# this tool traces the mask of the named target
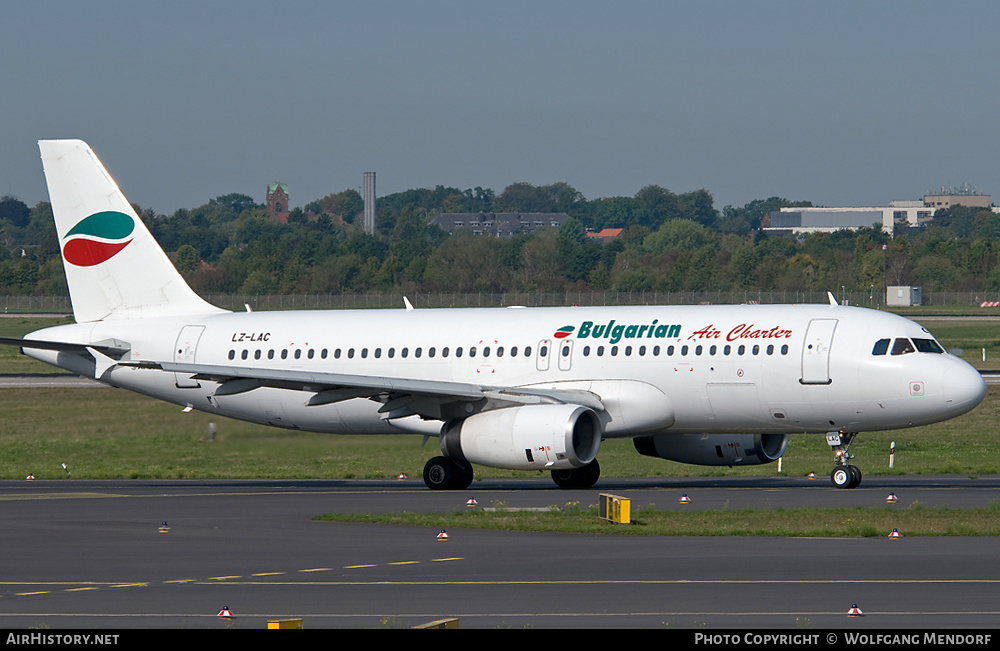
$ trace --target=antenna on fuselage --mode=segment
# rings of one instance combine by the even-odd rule
[[[411,311],[415,309],[414,308],[408,299],[408,298],[404,296],[403,298],[405,307],[407,311]]]
[[[828,291],[828,295],[829,301],[831,306],[835,306],[839,305],[839,304],[835,297],[832,293]]]

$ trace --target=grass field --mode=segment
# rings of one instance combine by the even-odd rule
[[[1000,502],[980,509],[926,508],[920,505],[855,508],[748,509],[697,511],[661,511],[650,505],[633,512],[630,524],[617,524],[599,519],[596,505],[585,508],[570,502],[545,512],[505,511],[502,506],[491,512],[476,509],[454,510],[448,513],[351,513],[334,513],[317,516],[316,520],[393,524],[451,530],[460,528],[469,529],[518,530],[590,533],[611,533],[624,535],[773,536],[846,537],[886,537],[895,528],[906,536],[1000,536]]]
[[[70,469],[70,476],[80,478],[393,478],[401,473],[419,478],[425,461],[438,452],[434,440],[422,449],[419,436],[343,436],[294,432],[223,419],[199,412],[183,413],[179,407],[117,389],[99,387],[71,389],[8,389],[0,392],[0,413],[5,414],[0,436],[0,479],[19,479],[30,473],[39,479],[66,478],[62,463]],[[1000,472],[1000,441],[994,432],[1000,413],[1000,390],[992,388],[983,404],[972,412],[951,421],[909,430],[861,433],[850,450],[865,474],[995,474]],[[630,440],[605,440],[599,456],[604,477],[737,476],[778,476],[778,464],[729,469],[686,465],[637,455]],[[793,435],[783,458],[781,476],[803,476],[812,471],[824,478],[832,466],[832,455],[822,435]],[[477,467],[477,477],[523,477],[526,473]],[[888,467],[890,444],[896,442],[894,469]],[[216,435],[209,435],[209,423],[216,422]]]

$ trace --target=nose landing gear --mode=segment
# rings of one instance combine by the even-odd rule
[[[831,473],[831,482],[837,488],[856,488],[862,482],[862,474],[859,468],[848,463],[854,457],[847,452],[856,434],[852,432],[827,432],[827,442],[834,451],[836,466]]]

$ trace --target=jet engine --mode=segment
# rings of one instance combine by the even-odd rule
[[[596,413],[590,409],[579,405],[560,404],[556,405],[529,405],[482,412],[448,424],[440,438],[442,453],[447,457],[493,467],[520,470],[553,470],[579,468],[593,461],[597,455],[602,433],[600,421]]]
[[[716,466],[759,465],[775,461],[783,454],[788,442],[788,434],[660,434],[633,439],[636,450],[642,455],[662,458],[683,463]]]

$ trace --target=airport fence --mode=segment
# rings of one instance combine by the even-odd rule
[[[243,311],[249,308],[255,311],[305,309],[356,309],[403,308],[405,296],[416,308],[541,306],[679,305],[829,303],[828,293],[820,291],[809,292],[776,290],[748,291],[658,291],[636,292],[593,291],[543,292],[475,292],[363,293],[269,294],[213,293],[202,296],[210,303],[233,311]],[[72,313],[69,296],[42,296],[11,295],[0,297],[4,313]],[[986,292],[924,291],[922,306],[978,307],[985,302],[1000,302],[1000,292]],[[885,304],[884,296],[868,290],[852,291],[844,289],[833,293],[836,300],[846,304],[879,308]],[[1000,311],[999,305],[991,311]]]

